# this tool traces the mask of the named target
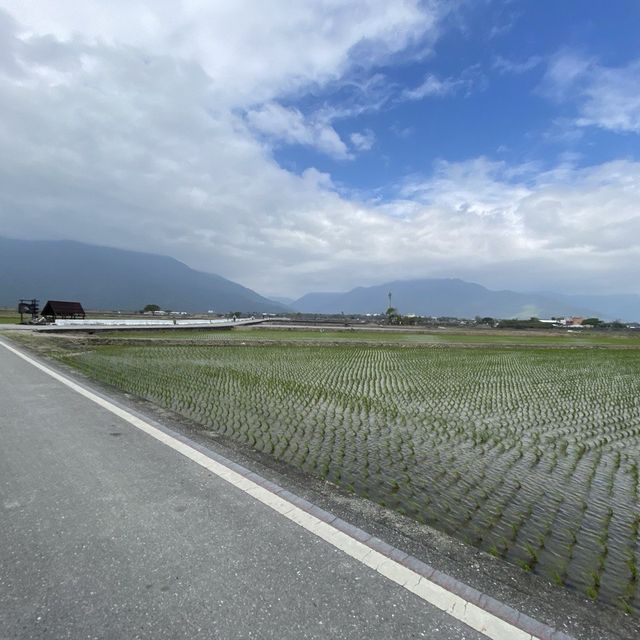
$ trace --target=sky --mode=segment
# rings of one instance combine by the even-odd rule
[[[65,239],[170,255],[195,268],[231,278],[264,294],[295,297],[311,291],[337,291],[399,279],[458,277],[493,288],[574,293],[640,293],[640,1],[628,0],[601,2],[536,0],[268,0],[0,0],[0,235],[28,239]]]

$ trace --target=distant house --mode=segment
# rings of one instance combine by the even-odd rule
[[[79,302],[67,301],[59,301],[49,300],[42,310],[41,315],[45,317],[48,321],[53,322],[58,319],[85,319],[86,315],[82,306]]]

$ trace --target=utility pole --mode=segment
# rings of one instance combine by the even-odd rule
[[[389,291],[388,296],[388,308],[391,308],[392,306],[392,293],[393,292]]]
[[[24,314],[31,314],[31,319],[34,324],[37,320],[39,309],[39,301],[36,299],[27,300],[29,299],[21,299],[18,306],[18,311],[20,314],[20,320],[21,324],[24,324]]]

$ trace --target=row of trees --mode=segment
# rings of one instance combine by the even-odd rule
[[[491,317],[481,317],[477,316],[475,319],[475,325],[482,325],[494,327],[524,329],[534,329],[549,328],[549,324],[541,321],[536,317],[532,317],[528,319],[499,319]],[[387,325],[414,325],[419,324],[421,319],[416,317],[402,316],[395,307],[389,306],[385,312]],[[581,324],[585,326],[604,329],[621,329],[627,326],[620,321],[606,322],[596,317],[591,317],[583,320]],[[553,321],[557,318],[551,318]],[[560,317],[556,320],[560,321]]]

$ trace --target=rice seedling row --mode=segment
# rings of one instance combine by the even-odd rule
[[[150,346],[99,346],[90,351],[64,356],[67,363],[107,383],[170,408],[222,434],[454,535],[523,567],[598,599],[636,613],[640,612],[637,569],[639,556],[640,352],[615,350],[439,349],[432,350],[366,346],[163,346],[161,342]]]

